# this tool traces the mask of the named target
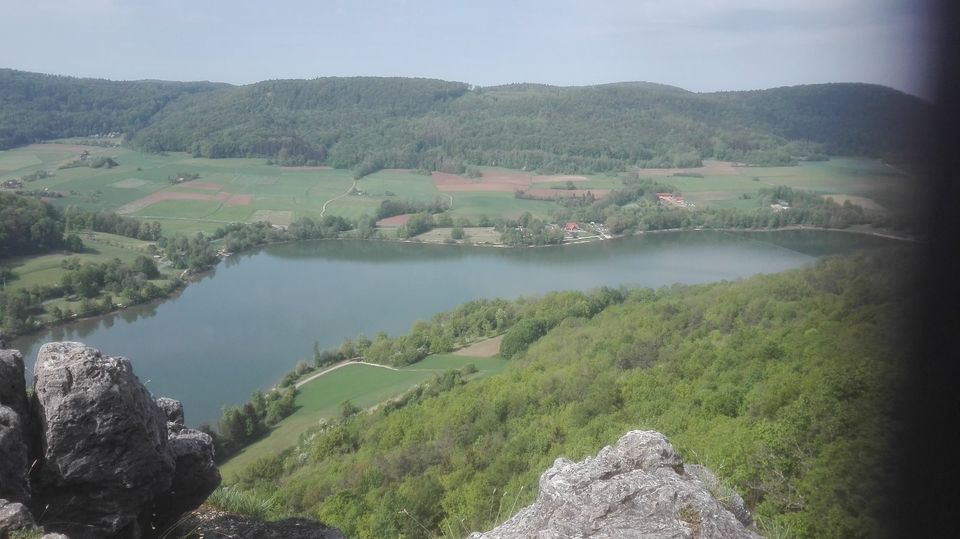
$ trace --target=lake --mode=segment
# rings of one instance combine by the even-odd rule
[[[168,396],[183,401],[188,424],[215,423],[222,406],[240,404],[255,390],[272,386],[301,359],[311,361],[314,340],[325,349],[362,333],[371,338],[379,331],[402,335],[419,319],[425,319],[472,299],[534,295],[554,290],[591,288],[624,284],[656,287],[678,283],[700,283],[732,279],[809,265],[819,256],[897,244],[894,240],[841,232],[815,231],[738,232],[695,231],[637,236],[587,244],[531,249],[507,249],[369,241],[319,241],[282,244],[231,257],[171,299],[127,309],[115,314],[79,321],[15,340],[11,347],[21,349],[30,372],[40,345],[46,341],[79,340],[109,355],[130,357],[136,373],[155,396]]]

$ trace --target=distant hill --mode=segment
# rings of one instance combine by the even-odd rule
[[[789,164],[801,159],[821,159],[829,155],[909,155],[918,151],[915,125],[931,108],[920,99],[886,87],[864,84],[824,84],[741,92],[695,93],[675,87],[645,82],[624,82],[582,87],[560,87],[538,84],[515,84],[484,88],[432,79],[360,77],[265,81],[245,86],[148,81],[120,82],[73,78],[0,70],[0,149],[35,140],[117,130],[132,134],[131,144],[147,151],[187,151],[205,157],[264,157],[286,164],[324,164],[367,171],[390,167],[461,171],[466,163],[557,172],[595,172],[628,167],[691,166],[708,157],[757,164]]]
[[[154,115],[169,104],[184,95],[214,90],[227,85],[202,82],[131,81],[125,82],[46,75],[0,68],[0,150],[47,139],[115,132],[132,132],[149,124]]]

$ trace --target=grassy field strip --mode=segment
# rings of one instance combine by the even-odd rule
[[[340,362],[320,372],[314,374],[303,380],[296,383],[294,387],[299,388],[308,383],[320,377],[338,369],[349,365],[356,364],[365,365],[384,368],[395,371],[399,371],[399,369],[389,366],[372,363],[352,359]]]
[[[219,467],[225,482],[231,482],[238,472],[262,457],[272,455],[296,445],[300,435],[323,419],[338,416],[341,402],[348,400],[361,408],[368,409],[395,397],[449,369],[458,369],[472,362],[479,371],[471,376],[471,380],[488,377],[503,371],[508,362],[500,359],[459,356],[451,354],[440,354],[423,359],[409,368],[397,368],[357,361],[348,361],[333,366],[301,382],[299,394],[296,399],[297,411],[279,423],[267,437],[252,444]]]

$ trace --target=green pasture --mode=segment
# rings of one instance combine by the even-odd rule
[[[83,253],[70,253],[48,254],[39,256],[11,258],[4,263],[16,273],[17,277],[7,282],[7,290],[28,289],[35,285],[53,286],[59,283],[62,277],[67,271],[61,267],[61,261],[67,258],[77,257],[83,263],[102,263],[117,258],[126,263],[132,263],[137,256],[148,254],[147,247],[151,243],[121,236],[97,232],[80,234],[86,249]]]
[[[755,200],[743,200],[739,197],[745,193],[754,196],[761,187],[784,185],[825,194],[853,195],[872,199],[885,208],[892,209],[911,204],[910,190],[915,186],[910,177],[898,170],[875,159],[835,157],[828,161],[820,162],[803,162],[796,166],[770,167],[735,167],[735,174],[712,174],[706,171],[703,178],[684,177],[680,176],[654,177],[656,181],[672,185],[678,188],[688,200],[700,206],[709,205],[746,208],[757,206]],[[638,173],[644,177],[642,168]]]
[[[302,386],[296,400],[298,408],[296,412],[279,423],[267,437],[249,446],[220,466],[220,471],[226,482],[230,482],[235,474],[261,457],[275,454],[296,444],[300,435],[323,419],[337,416],[341,403],[347,400],[362,408],[368,408],[397,396],[417,385],[448,369],[459,369],[468,364],[474,364],[479,371],[470,378],[486,377],[501,372],[508,363],[502,359],[461,357],[450,354],[442,354],[428,357],[413,365],[399,370],[392,370],[380,367],[358,364],[347,365],[320,377]]]
[[[492,218],[500,216],[508,218],[516,218],[528,211],[533,217],[547,218],[551,210],[557,209],[558,205],[550,201],[533,200],[516,198],[513,193],[499,192],[488,192],[478,193],[456,192],[451,194],[454,199],[452,214],[456,216],[463,216],[471,219],[475,219],[483,215]]]

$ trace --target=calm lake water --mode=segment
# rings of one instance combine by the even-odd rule
[[[475,298],[513,298],[566,289],[586,290],[604,285],[638,285],[647,287],[728,280],[808,265],[820,256],[895,244],[892,240],[839,232],[786,231],[758,233],[730,233],[705,231],[648,235],[580,245],[525,250],[353,241],[319,241],[274,245],[251,254],[235,255],[171,300],[129,308],[117,314],[80,321],[16,340],[12,345],[23,352],[29,373],[41,343],[66,340],[81,341],[106,353],[130,358],[139,377],[156,396],[169,396],[183,401],[189,424],[215,423],[222,406],[242,403],[254,390],[271,386],[300,359],[311,360],[314,340],[328,348],[364,332],[369,338],[381,331],[401,335],[415,322]]]

